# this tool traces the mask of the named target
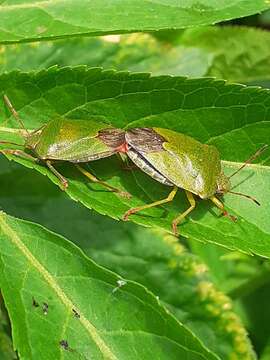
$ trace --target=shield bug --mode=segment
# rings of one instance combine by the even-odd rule
[[[65,161],[77,164],[77,169],[92,181],[100,184],[107,188],[111,191],[116,192],[123,196],[130,197],[128,193],[119,190],[100,180],[80,166],[78,164],[92,161],[111,156],[117,153],[126,152],[124,131],[110,126],[93,118],[89,120],[78,120],[74,121],[59,117],[52,120],[38,129],[33,131],[26,129],[22,121],[6,95],[4,95],[4,101],[22,129],[23,129],[24,145],[22,145],[6,141],[0,141],[0,144],[6,144],[20,146],[24,148],[22,150],[6,149],[0,150],[0,152],[14,155],[46,165],[55,176],[60,180],[63,189],[67,189],[68,183],[66,178],[60,174],[54,166],[54,162],[61,161]]]
[[[202,199],[209,199],[221,210],[223,215],[228,217],[235,222],[237,218],[229,214],[225,209],[223,204],[216,195],[222,195],[226,193],[231,193],[249,198],[259,205],[259,203],[251,196],[231,191],[230,178],[265,150],[266,146],[257,151],[252,157],[245,162],[242,167],[229,177],[226,176],[222,170],[220,156],[216,147],[209,145],[203,144],[192,138],[186,135],[166,129],[152,127],[154,128],[136,128],[127,130],[125,136],[127,144],[127,155],[139,168],[156,180],[163,184],[173,187],[167,198],[145,205],[130,209],[124,214],[123,219],[128,220],[129,216],[142,210],[167,203],[173,200],[177,192],[178,188],[184,189],[190,205],[186,211],[178,215],[172,222],[172,228],[174,233],[178,235],[177,226],[195,207],[196,203],[194,195],[196,195]]]

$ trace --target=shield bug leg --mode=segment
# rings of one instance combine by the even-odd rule
[[[138,207],[132,208],[127,211],[122,217],[124,221],[127,221],[130,215],[133,214],[134,214],[142,210],[157,206],[170,202],[173,200],[177,192],[178,188],[179,187],[174,186],[173,189],[166,198],[149,204]]]
[[[187,198],[190,204],[190,207],[183,213],[182,213],[175,218],[172,223],[172,227],[174,235],[176,236],[180,235],[179,234],[177,227],[180,222],[192,211],[193,211],[196,205],[196,202],[192,193],[188,191],[185,191]]]
[[[2,144],[7,145],[5,144],[9,145],[13,145],[21,147],[25,148],[24,147],[24,145],[13,142],[7,141],[2,141],[1,139],[0,144]]]
[[[222,215],[226,217],[227,217],[234,222],[238,221],[237,220],[237,217],[229,214],[226,210],[225,211],[224,204],[215,196],[213,196],[209,199],[222,211]]]
[[[124,170],[129,171],[134,170],[139,168],[134,164],[129,161],[129,159],[125,153],[118,152],[117,155],[117,156],[121,162],[121,169]]]
[[[51,162],[52,161],[46,160],[45,162],[47,166],[51,171],[60,181],[62,185],[62,189],[64,190],[68,187],[68,183],[67,179],[60,174],[54,167]]]
[[[34,162],[37,162],[38,160],[38,158],[33,157],[33,156],[21,150],[13,149],[2,149],[4,150],[0,150],[0,153],[14,155],[25,159],[30,160]]]
[[[126,163],[128,164],[123,165],[122,168],[123,170],[128,171],[133,171],[138,169],[139,168],[135,165],[131,164]]]
[[[93,182],[97,183],[105,187],[109,190],[113,192],[115,192],[122,196],[127,198],[131,198],[131,195],[127,192],[122,191],[117,188],[116,188],[97,178],[89,172],[80,166],[76,164],[76,168],[84,175]]]

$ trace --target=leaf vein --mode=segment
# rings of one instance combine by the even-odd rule
[[[56,281],[53,277],[47,270],[33,255],[14,230],[10,227],[5,219],[6,215],[2,212],[0,215],[0,225],[3,232],[21,252],[28,260],[32,265],[43,277],[48,284],[55,292],[64,305],[71,310],[75,307],[73,303]],[[103,355],[105,359],[117,360],[117,358],[106,344],[93,324],[81,314],[80,321],[87,331]]]

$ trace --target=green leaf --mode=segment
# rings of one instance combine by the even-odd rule
[[[270,356],[270,342],[268,339],[268,342],[263,351],[259,359],[262,360],[268,360]]]
[[[263,261],[260,257],[247,255],[236,251],[230,251],[224,248],[213,246],[207,246],[199,241],[190,241],[191,248],[193,253],[199,256],[202,261],[209,267],[211,273],[211,277],[216,285],[225,293],[230,297],[234,299],[243,296],[243,294],[249,293],[262,286],[266,282],[269,275],[268,260]]]
[[[161,359],[167,359],[169,352],[171,360],[186,357],[193,359],[218,359],[214,355],[205,349],[194,335],[172,317],[152,294],[140,285],[126,280],[122,283],[118,283],[121,278],[92,262],[75,246],[61,237],[37,225],[13,218],[1,212],[0,217],[1,286],[5,302],[10,314],[13,327],[13,340],[21,359],[37,359],[37,353],[40,359],[61,359],[65,353],[73,353],[79,358],[86,359],[90,357],[94,359],[148,359],[154,354]],[[68,344],[65,349],[64,340]]]
[[[161,41],[149,34],[116,35],[107,37],[58,40],[54,42],[42,42],[34,44],[18,44],[10,46],[2,46],[0,65],[1,72],[17,69],[25,71],[42,69],[55,65],[78,65],[83,64],[91,66],[99,66],[121,70],[150,72],[155,75],[177,75],[194,77],[211,76],[236,82],[265,85],[270,81],[270,36],[269,32],[257,29],[233,26],[224,27],[207,27],[196,29],[187,29],[172,43]],[[71,52],[77,55],[71,58]]]
[[[209,57],[212,56],[212,61],[207,71],[204,76],[213,76],[218,78],[227,79],[234,82],[260,84],[269,81],[270,77],[270,61],[269,57],[270,45],[270,35],[268,31],[264,31],[259,29],[235,26],[227,26],[225,27],[209,27],[197,29],[191,29],[184,32],[182,37],[180,37],[179,42],[188,49],[195,49],[200,50],[202,54],[207,53]]]
[[[156,295],[184,325],[188,327],[210,350],[219,355],[222,360],[233,356],[237,359],[253,359],[253,353],[240,321],[231,309],[232,305],[230,300],[214,287],[211,282],[205,265],[197,257],[187,253],[174,237],[157,233],[129,223],[117,223],[110,219],[91,213],[77,203],[71,201],[60,192],[40,174],[31,172],[14,163],[10,167],[6,159],[0,159],[0,204],[11,213],[43,224],[56,232],[60,232],[83,249],[85,253],[102,265],[116,272],[125,278],[136,281],[144,285]],[[214,246],[207,246],[207,252],[211,250]],[[14,183],[14,178],[21,179]]]
[[[206,50],[196,47],[179,45],[175,46],[169,45],[158,40],[149,34],[141,34],[123,35],[114,35],[96,38],[67,39],[50,42],[41,42],[33,44],[18,44],[2,46],[0,49],[1,54],[0,63],[0,72],[18,69],[25,71],[43,69],[55,65],[78,65],[101,66],[105,68],[113,68],[119,70],[141,71],[150,72],[156,75],[168,74],[169,75],[181,75],[197,77],[205,75],[212,63],[213,54]],[[69,56],[72,53],[77,55],[73,57]]]
[[[240,85],[226,85],[221,81],[215,81],[211,79],[189,79],[173,77],[150,77],[146,74],[133,74],[78,67],[59,69],[55,68],[37,73],[21,73],[15,72],[0,76],[0,91],[6,92],[28,128],[34,130],[58,114],[74,119],[86,119],[96,114],[116,127],[158,126],[185,133],[203,142],[216,145],[221,152],[225,173],[230,174],[242,164],[237,161],[244,161],[262,145],[269,143],[269,123],[270,91],[253,88],[247,88]],[[187,221],[181,227],[181,235],[201,241],[215,243],[229,248],[270,257],[270,224],[268,220],[270,189],[268,185],[270,178],[268,152],[261,156],[265,165],[249,165],[235,177],[233,183],[235,190],[255,196],[261,203],[261,208],[256,207],[252,202],[237,196],[225,195],[225,202],[228,210],[239,217],[238,223],[233,223],[227,219],[218,217],[219,212],[211,208],[209,202],[202,200]],[[107,191],[97,184],[90,184],[71,164],[59,165],[58,169],[69,179],[68,195],[88,207],[119,220],[128,208],[144,204],[166,197],[170,189],[158,183],[139,171],[123,171],[121,162],[116,157],[84,165],[99,177],[116,187],[125,189],[134,197],[129,200]],[[167,206],[150,209],[130,217],[132,221],[146,226],[157,227],[171,231],[171,220],[189,206],[181,191],[175,201]],[[0,138],[18,140],[18,137],[6,122],[6,115],[2,108],[1,119],[3,123]],[[16,158],[16,160],[47,175],[52,181],[59,185],[58,180],[43,166]]]
[[[205,25],[231,19],[250,15],[268,9],[270,5],[268,0],[222,0],[218,2],[214,0],[201,1],[191,0],[184,4],[174,0],[162,0],[156,1],[138,0],[84,0],[79,2],[74,0],[42,1],[9,0],[8,4],[2,4],[0,10],[0,21],[1,25],[0,42],[7,43],[60,38],[69,36],[96,35],[115,33],[177,29],[194,26]]]
[[[122,238],[121,244],[113,241],[90,243],[87,253],[99,263],[120,274],[124,277],[130,278],[142,284],[155,293],[178,319],[192,330],[204,343],[210,349],[219,355],[221,359],[254,359],[255,357],[245,331],[240,320],[232,310],[232,303],[229,298],[216,288],[210,280],[206,266],[195,256],[186,252],[174,236],[168,234],[163,236],[157,232],[145,232],[139,231],[129,238]]]

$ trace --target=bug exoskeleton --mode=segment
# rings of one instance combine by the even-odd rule
[[[233,192],[230,189],[230,179],[222,172],[220,156],[216,147],[209,145],[203,144],[189,136],[166,129],[152,127],[154,128],[136,128],[127,130],[125,136],[128,147],[127,154],[132,161],[143,171],[162,184],[173,187],[167,198],[145,205],[130,209],[124,214],[123,219],[127,220],[130,215],[145,209],[163,204],[172,201],[177,192],[178,188],[184,189],[186,193],[190,206],[185,212],[178,215],[172,222],[172,228],[175,235],[178,234],[177,225],[195,208],[196,202],[194,195],[196,195],[202,199],[210,199],[216,206],[222,210],[222,214],[235,221],[236,217],[229,215],[225,209],[223,204],[215,195],[229,192],[245,196],[253,200],[258,204],[258,202],[250,196]],[[258,151],[255,156],[262,152],[263,148]],[[254,156],[246,162],[247,163],[254,158]]]
[[[6,149],[0,150],[0,152],[11,154],[42,163],[50,169],[60,181],[64,190],[68,185],[68,181],[58,172],[53,163],[59,161],[65,161],[77,164],[77,169],[92,181],[96,182],[106,187],[111,191],[116,192],[123,196],[130,197],[128,193],[115,188],[100,180],[80,166],[78,164],[92,161],[111,156],[119,152],[126,152],[125,134],[123,130],[115,128],[101,121],[94,116],[88,120],[70,120],[60,117],[55,118],[50,121],[38,129],[31,131],[27,130],[8,98],[4,95],[4,100],[15,118],[24,130],[24,145],[16,144],[11,145],[23,146],[23,150]],[[9,142],[0,141],[3,145]]]
[[[228,192],[249,198],[259,205],[256,199],[251,196],[231,191],[230,178],[258,156],[266,149],[267,145],[263,146],[234,173],[228,178],[222,171],[219,152],[215,146],[203,144],[189,136],[171,130],[160,128],[136,128],[124,131],[113,127],[101,121],[96,117],[86,120],[70,120],[60,117],[53,119],[38,129],[30,131],[26,128],[8,98],[4,96],[6,104],[24,131],[24,145],[17,144],[6,141],[0,141],[0,144],[6,144],[22,146],[23,150],[3,149],[0,152],[18,156],[45,164],[59,179],[64,189],[68,186],[68,181],[56,169],[52,163],[59,161],[67,161],[75,164],[79,171],[92,181],[100,184],[110,190],[126,197],[130,197],[129,193],[120,190],[98,179],[78,164],[92,161],[111,156],[117,153],[126,153],[136,166],[157,181],[173,189],[166,198],[138,207],[129,209],[123,216],[123,220],[128,220],[129,216],[142,210],[167,203],[173,200],[179,188],[184,189],[190,205],[186,211],[178,215],[172,222],[173,232],[177,235],[177,226],[196,206],[195,195],[203,199],[210,199],[216,206],[222,210],[222,214],[235,222],[236,218],[229,214],[224,208],[223,204],[216,195],[222,195]]]

